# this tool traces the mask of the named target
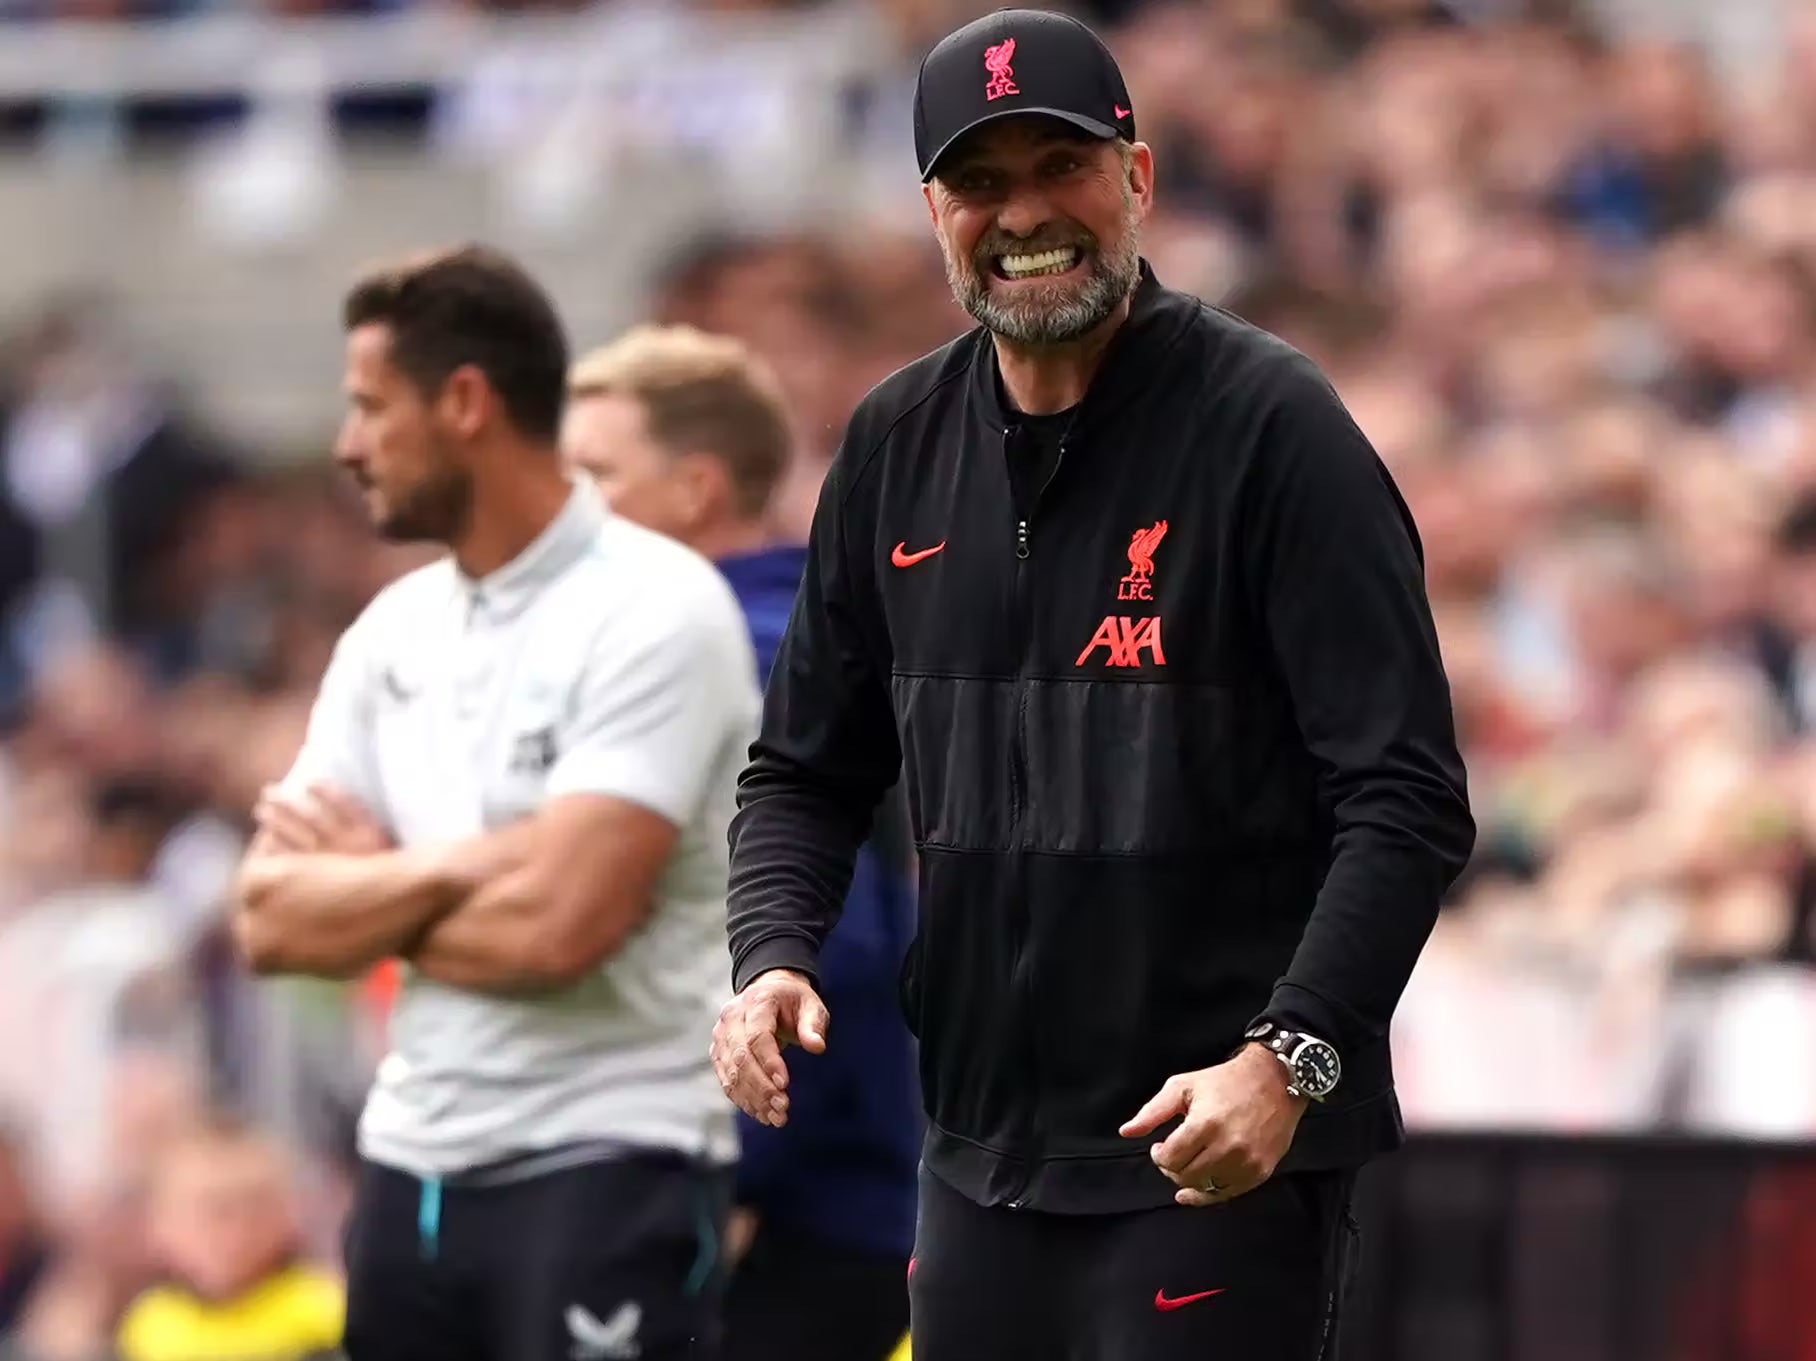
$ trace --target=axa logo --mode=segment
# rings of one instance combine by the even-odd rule
[[[1021,92],[1014,81],[1011,64],[1016,45],[1015,39],[1011,37],[998,44],[989,46],[985,51],[983,59],[988,75],[985,91],[986,100],[991,101],[1010,95],[1017,95]]]
[[[1113,667],[1140,667],[1145,653],[1153,665],[1165,665],[1160,616],[1105,615],[1076,661],[1075,666],[1084,666],[1101,647],[1105,650],[1104,664]],[[1118,581],[1118,601],[1151,601],[1153,597],[1154,553],[1169,528],[1166,520],[1157,520],[1153,525],[1133,532],[1127,552],[1131,570]]]
[[[1141,666],[1141,652],[1147,650],[1154,665],[1165,665],[1161,634],[1161,620],[1158,616],[1135,619],[1124,615],[1105,617],[1075,662],[1075,666],[1083,666],[1100,646],[1107,650],[1106,664],[1113,667]]]

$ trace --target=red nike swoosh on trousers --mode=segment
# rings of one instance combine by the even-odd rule
[[[896,544],[890,559],[895,567],[902,568],[911,566],[942,551],[946,545],[944,541],[932,547],[912,553],[905,552],[905,541]]]
[[[1221,1288],[1169,1299],[1163,1291],[1157,1291],[1155,1298],[1155,1308],[1163,1312],[1176,1310],[1190,1304],[1224,1292]]]

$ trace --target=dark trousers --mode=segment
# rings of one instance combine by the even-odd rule
[[[1200,1209],[1175,1206],[1122,1215],[1066,1216],[980,1207],[923,1170],[920,1219],[911,1281],[913,1361],[1205,1361],[1326,1361],[1354,1231],[1348,1210],[1352,1173],[1284,1175],[1224,1205]]]
[[[352,1361],[718,1361],[722,1292],[718,1240],[730,1197],[730,1173],[654,1153],[602,1161],[490,1185],[430,1185],[389,1168],[364,1163],[345,1242],[349,1300],[344,1350]]]
[[[907,1259],[858,1251],[789,1230],[760,1226],[749,1250],[730,1278],[725,1317],[725,1361],[886,1361],[908,1327]]]

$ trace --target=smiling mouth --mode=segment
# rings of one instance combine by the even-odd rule
[[[992,257],[992,270],[1000,279],[1018,280],[1063,274],[1075,267],[1082,258],[1082,250],[1075,244],[1036,251],[1005,254]]]

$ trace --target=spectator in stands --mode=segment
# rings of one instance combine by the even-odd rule
[[[1798,500],[1784,516],[1778,529],[1772,587],[1774,624],[1765,660],[1790,724],[1797,732],[1808,734],[1816,730],[1816,490]]]
[[[5,924],[0,941],[0,1034],[32,1037],[32,1043],[8,1045],[0,1069],[0,1093],[30,1118],[38,1140],[39,1187],[56,1211],[91,1202],[115,1184],[121,1170],[114,1109],[124,1065],[140,1061],[199,1079],[202,1048],[198,1009],[188,983],[188,944],[183,923],[150,878],[153,858],[175,821],[172,808],[156,786],[117,779],[90,784],[78,781],[50,814],[45,836],[65,838],[72,861],[62,868],[68,879]]]
[[[52,1249],[45,1236],[46,1227],[29,1191],[23,1139],[16,1131],[0,1124],[0,1341],[16,1329],[29,1299],[50,1260]]]
[[[820,956],[822,992],[837,1019],[839,1044],[802,1060],[791,1084],[791,1119],[778,1129],[741,1117],[739,1264],[727,1299],[727,1360],[880,1361],[907,1327],[905,1272],[913,1241],[919,1133],[912,1044],[897,1004],[897,972],[914,929],[912,899],[896,806],[885,803],[877,834],[859,857],[843,914]],[[738,341],[677,325],[636,329],[583,359],[574,367],[564,444],[569,459],[597,481],[615,511],[688,544],[714,560],[734,588],[749,623],[762,679],[772,665],[805,564],[804,546],[775,542],[765,518],[793,442],[778,383],[768,368]]]
[[[238,457],[176,408],[164,387],[147,375],[96,306],[71,304],[50,310],[23,340],[15,391],[0,406],[0,638],[13,669],[0,677],[0,707],[13,700],[28,676],[65,643],[99,629],[132,639],[159,671],[185,670],[194,641],[188,633],[183,584],[170,569],[186,532],[211,495],[239,480]]]
[[[301,1260],[290,1170],[283,1152],[269,1137],[233,1123],[212,1123],[179,1135],[159,1157],[151,1187],[150,1230],[156,1258],[166,1280],[137,1297],[119,1326],[119,1361],[194,1361],[206,1357],[293,1361],[328,1356],[340,1345],[344,1316],[344,1292],[336,1277]]]

